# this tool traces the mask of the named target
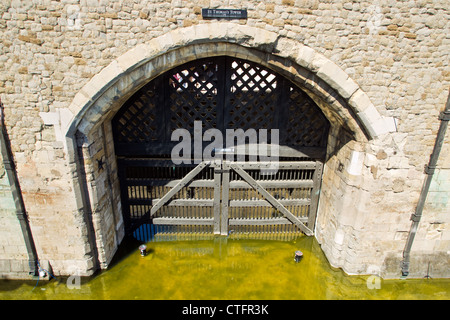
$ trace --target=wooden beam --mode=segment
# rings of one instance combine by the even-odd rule
[[[282,189],[291,188],[312,188],[314,184],[313,180],[263,180],[265,181],[258,180],[258,182],[262,187],[267,188],[284,188]],[[236,180],[238,181],[230,181],[230,189],[235,189],[239,188],[241,189],[252,188],[246,181],[242,181]]]
[[[261,199],[259,200],[230,200],[229,203],[229,207],[271,207],[273,206],[268,199]],[[310,205],[311,202],[310,199],[277,199],[277,200],[281,205],[288,206],[301,206]]]
[[[214,223],[214,219],[212,218],[171,218],[165,217],[167,218],[153,218],[153,224],[158,225],[213,225]]]
[[[126,181],[126,186],[154,186],[175,187],[182,179],[173,180],[161,179],[162,180],[154,179],[141,179],[135,178],[131,179],[129,177]],[[202,179],[200,180],[193,180],[188,183],[185,187],[209,187],[214,188],[214,179]]]
[[[158,210],[166,203],[168,202],[170,198],[174,196],[177,192],[187,185],[197,174],[207,166],[211,163],[209,161],[205,161],[203,162],[202,162],[185,176],[184,178],[179,181],[177,185],[173,187],[170,191],[159,200],[151,209],[150,215],[153,216],[156,212]]]
[[[259,180],[258,182],[265,188],[312,188],[314,184],[314,180],[308,179],[310,180]],[[126,185],[131,186],[158,186],[173,187],[177,185],[180,181],[180,179],[174,180],[141,179],[140,179],[126,179]],[[215,183],[213,179],[203,179],[201,180],[194,180],[187,184],[186,187],[208,187],[212,188],[215,187]],[[252,188],[247,182],[243,181],[230,181],[230,189],[242,188],[240,189]]]
[[[276,168],[277,170],[298,169],[316,169],[316,162],[312,161],[301,161],[277,162],[276,164],[269,162],[247,161],[249,162],[233,162],[233,164],[237,165],[245,170],[254,169],[260,170],[265,169],[271,170],[269,169]]]
[[[277,145],[272,143],[265,145],[256,144],[251,144],[237,145],[231,150],[227,150],[227,152],[220,150],[216,152],[216,155],[225,155],[231,153],[238,155],[254,155],[256,150],[259,155],[263,154],[262,150],[264,150],[267,155],[274,157],[275,155],[279,157],[300,158],[324,158],[326,152],[326,148],[322,147],[303,147],[295,146]],[[284,129],[282,133],[285,133]]]
[[[229,225],[288,225],[292,224],[292,222],[285,218],[280,218],[258,219],[248,219],[244,218],[240,219],[236,219],[229,219]],[[300,218],[299,220],[303,222],[307,222],[307,218]]]
[[[213,207],[214,203],[214,199],[170,199],[163,205],[170,206],[177,206],[196,207]],[[161,200],[162,198],[160,199],[153,199],[153,204],[158,204]]]

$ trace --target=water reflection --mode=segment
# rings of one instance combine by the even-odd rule
[[[371,286],[367,276],[346,276],[342,271],[331,268],[314,238],[304,237],[282,241],[241,239],[237,240],[220,237],[207,240],[171,241],[147,242],[148,253],[144,258],[140,254],[138,241],[125,243],[110,268],[89,279],[84,279],[74,276],[67,278],[60,277],[47,283],[40,281],[37,286],[35,281],[0,281],[0,299],[187,299],[376,299],[450,299],[450,280],[383,280],[379,279],[378,286]],[[293,259],[296,250],[303,251],[303,259],[298,263]]]

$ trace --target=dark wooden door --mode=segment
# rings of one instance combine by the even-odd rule
[[[193,61],[179,66],[150,81],[127,101],[113,119],[112,123],[122,194],[122,209],[128,234],[146,233],[144,240],[163,230],[169,233],[179,232],[181,225],[186,231],[210,234],[244,233],[250,230],[282,232],[297,230],[308,233],[313,229],[321,177],[321,165],[324,158],[329,123],[319,108],[306,93],[278,73],[253,62],[230,57],[214,57]],[[191,178],[190,183],[173,193],[168,201],[152,212],[152,208],[179,182],[197,167],[198,163],[175,165],[170,160],[171,149],[179,142],[171,140],[172,132],[177,129],[186,129],[194,137],[195,120],[201,122],[203,132],[212,128],[220,130],[225,138],[226,129],[279,130],[279,162],[293,163],[297,169],[281,170],[271,177],[262,177],[251,171],[250,176],[268,187],[269,198],[250,196],[249,189],[259,192],[249,184],[248,177],[239,170],[246,167],[241,164],[236,167],[230,164],[226,169],[235,172],[227,177],[229,184],[224,187],[224,163],[216,164],[210,163]],[[230,203],[236,208],[221,216],[222,222],[217,225],[218,205],[224,213],[224,199],[229,202],[229,197],[233,197]],[[259,214],[248,209],[254,199],[262,209]],[[306,161],[315,164],[313,168],[302,168],[298,163]],[[249,212],[252,216],[234,215],[233,210]],[[286,212],[277,204],[290,205]],[[295,222],[289,213],[296,217]],[[259,223],[251,219],[260,219]]]

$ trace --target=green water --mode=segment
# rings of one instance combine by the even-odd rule
[[[205,299],[285,300],[298,299],[450,299],[450,280],[428,279],[384,280],[373,277],[368,280],[368,276],[347,276],[342,271],[331,268],[314,238],[310,237],[301,237],[290,241],[248,240],[232,240],[220,238],[215,240],[154,242],[147,243],[149,255],[141,257],[136,245],[131,252],[121,248],[126,254],[120,253],[114,263],[108,270],[88,279],[83,279],[80,286],[75,281],[59,278],[49,281],[0,281],[0,300],[26,300],[37,299],[42,300],[65,299],[168,299],[188,300]],[[303,259],[298,264],[294,260],[294,254],[297,249],[303,251]]]

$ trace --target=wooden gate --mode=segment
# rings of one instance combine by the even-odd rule
[[[124,215],[128,233],[141,240],[149,241],[157,235],[189,234],[199,237],[206,237],[214,235],[231,235],[236,238],[247,234],[258,238],[263,235],[284,233],[312,235],[317,207],[322,166],[321,161],[288,161],[278,163],[278,171],[271,175],[261,174],[261,169],[273,163],[253,162],[205,161],[194,167],[188,166],[174,166],[172,162],[167,160],[141,159],[120,159],[122,190],[122,202],[127,214]]]
[[[322,166],[320,162],[296,162],[292,161],[278,163],[277,172],[273,175],[261,175],[261,168],[272,163],[256,162],[230,162],[224,161],[222,165],[223,169],[223,182],[221,210],[221,234],[238,233],[267,233],[288,232],[293,233],[300,231],[309,236],[313,235],[313,231],[317,206]]]
[[[174,234],[181,233],[208,236],[216,234],[235,236],[246,234],[291,233],[302,232],[309,235],[313,233],[329,124],[318,106],[299,88],[276,72],[253,62],[229,57],[214,57],[193,61],[177,67],[152,80],[131,97],[122,107],[112,121],[114,140],[121,190],[122,209],[127,233],[146,242],[158,234]],[[277,174],[267,175],[261,174],[261,169],[269,164],[263,160],[249,161],[248,153],[243,159],[236,156],[233,161],[221,159],[193,164],[174,165],[170,157],[171,151],[178,141],[171,141],[171,133],[178,128],[186,129],[194,136],[194,121],[201,121],[203,130],[214,128],[225,134],[225,129],[256,129],[279,130],[279,161]]]
[[[216,173],[218,168],[215,163],[203,162],[196,166],[182,165],[174,166],[172,161],[157,159],[123,159],[119,159],[120,177],[121,183],[124,185],[121,190],[122,204],[126,229],[127,233],[140,240],[148,241],[154,238],[155,234],[195,233],[204,236],[212,235],[220,230],[218,225],[220,210],[220,174]]]

